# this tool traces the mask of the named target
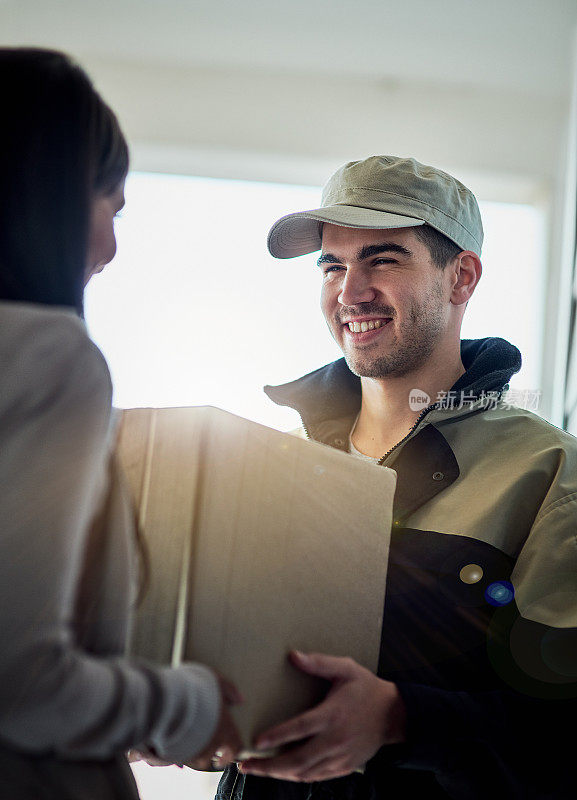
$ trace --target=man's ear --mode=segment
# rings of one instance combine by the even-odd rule
[[[452,270],[454,283],[452,289],[450,301],[455,305],[462,305],[468,302],[472,295],[482,274],[482,266],[479,257],[471,251],[461,251],[448,268]]]

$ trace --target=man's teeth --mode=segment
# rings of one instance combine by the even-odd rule
[[[348,325],[350,331],[355,333],[364,332],[380,328],[384,324],[384,320],[369,320],[371,321],[355,322],[349,322]]]

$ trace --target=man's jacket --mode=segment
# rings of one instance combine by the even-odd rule
[[[366,766],[364,773],[315,784],[300,784],[239,775],[233,766],[224,773],[217,796],[221,800],[312,800],[323,798],[370,800],[420,795],[424,798],[577,798],[577,471],[577,440],[526,410],[511,407],[501,395],[512,374],[520,368],[520,352],[503,339],[463,340],[461,349],[465,372],[442,403],[433,402],[422,411],[413,430],[379,462],[398,472],[378,675],[396,683],[407,708],[407,743],[382,748]],[[341,359],[296,381],[266,390],[272,400],[299,410],[307,436],[344,450],[361,402],[360,382]]]

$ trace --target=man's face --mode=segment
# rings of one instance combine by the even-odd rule
[[[411,229],[365,230],[325,224],[323,228],[322,253],[318,262],[323,275],[321,308],[333,336],[340,347],[352,372],[362,377],[380,378],[405,375],[419,369],[429,358],[448,330],[452,282],[450,269],[440,270],[432,261],[428,247],[417,238]]]

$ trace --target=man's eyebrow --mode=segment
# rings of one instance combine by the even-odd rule
[[[339,257],[330,253],[323,253],[317,261],[317,266],[321,266],[322,264],[329,263],[339,263],[339,264],[343,263]]]
[[[393,252],[410,258],[414,253],[405,247],[393,242],[385,242],[365,246],[358,251],[357,256],[357,260],[361,261],[384,252]]]
[[[405,247],[393,242],[384,242],[365,246],[358,251],[356,256],[357,260],[361,261],[381,253],[388,252],[392,252],[397,253],[406,257],[413,257],[413,252]],[[317,266],[321,266],[326,263],[341,264],[343,263],[342,259],[335,255],[330,253],[323,253],[317,261]]]

